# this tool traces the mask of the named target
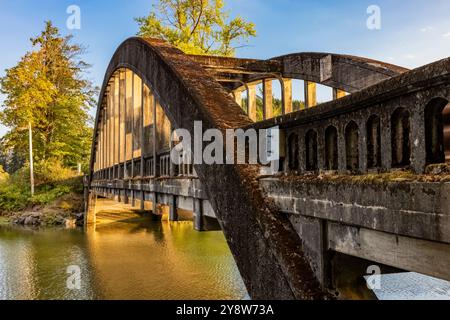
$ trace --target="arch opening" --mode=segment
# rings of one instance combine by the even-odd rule
[[[346,151],[346,162],[347,170],[352,171],[359,171],[359,128],[355,121],[351,121],[347,126],[345,131]]]
[[[425,108],[425,119],[426,151],[426,158],[427,164],[436,164],[450,162],[450,106],[449,101],[443,98],[435,98],[429,102]]]
[[[381,167],[381,122],[379,117],[373,114],[369,119],[367,123],[367,167],[370,169]]]
[[[108,89],[103,97],[105,108],[100,114],[98,122],[98,129],[101,134],[94,158],[94,175],[110,179],[132,179],[138,177],[151,177],[159,174],[167,176],[170,172],[170,165],[167,160],[170,149],[171,124],[167,116],[151,91],[141,78],[130,69],[120,68],[113,73],[108,84]]]
[[[395,169],[397,167],[399,168],[408,166],[411,162],[410,157],[411,157],[410,134],[410,115],[409,111],[401,107],[395,110],[391,118],[391,129],[392,161],[392,165]]]
[[[298,170],[299,166],[299,141],[298,136],[295,132],[289,136],[288,142],[288,146],[289,154],[288,152],[289,160],[289,170],[294,171]]]
[[[316,131],[311,129],[307,133],[305,138],[306,146],[306,170],[309,171],[314,171],[318,170],[318,163],[317,137],[317,133]]]
[[[338,170],[338,134],[337,130],[334,126],[330,126],[326,129],[325,134],[325,164],[326,170]]]

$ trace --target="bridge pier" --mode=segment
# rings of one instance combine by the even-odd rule
[[[169,221],[174,222],[178,221],[179,219],[177,208],[177,200],[176,196],[172,195],[170,195],[169,198]]]
[[[85,227],[89,226],[90,225],[95,225],[96,221],[96,208],[97,196],[94,191],[89,191],[86,198],[87,200],[85,207],[86,208],[84,217],[84,221]]]
[[[136,205],[135,192],[133,189],[131,192],[131,206],[134,208]]]
[[[197,231],[204,231],[203,215],[202,200],[198,199],[194,199],[194,229]]]
[[[152,216],[155,217],[159,216],[158,211],[158,193],[154,192],[153,194],[152,192]]]

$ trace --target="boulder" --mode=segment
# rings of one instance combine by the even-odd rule
[[[25,218],[23,224],[27,226],[35,226],[40,224],[40,222],[39,218],[33,217],[34,216],[29,216]]]

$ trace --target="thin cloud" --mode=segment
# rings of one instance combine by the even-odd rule
[[[450,32],[446,32],[448,33],[443,34],[443,37],[450,37]]]
[[[426,33],[424,32],[428,32],[434,30],[434,27],[432,26],[427,26],[425,27],[420,29],[420,31]]]

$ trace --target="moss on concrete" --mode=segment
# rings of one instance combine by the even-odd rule
[[[439,167],[440,168],[429,169],[431,173],[420,175],[414,174],[413,172],[406,170],[396,170],[385,173],[371,173],[360,175],[350,175],[333,173],[331,174],[326,173],[320,174],[294,175],[289,175],[282,178],[291,181],[318,182],[332,183],[365,184],[379,184],[396,183],[427,182],[431,183],[446,182],[450,182],[450,166],[444,165]]]

